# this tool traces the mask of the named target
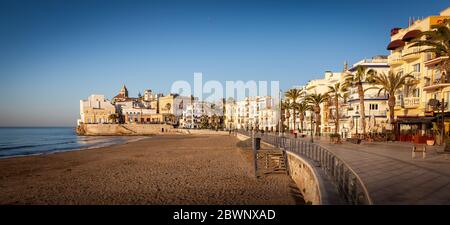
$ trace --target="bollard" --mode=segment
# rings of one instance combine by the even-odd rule
[[[253,141],[253,149],[255,150],[259,150],[260,148],[260,146],[261,138],[257,137],[255,137]]]
[[[254,138],[253,139],[253,154],[254,164],[254,168],[255,178],[259,177],[257,175],[257,150],[261,149],[260,148],[260,144],[261,138],[256,137]]]

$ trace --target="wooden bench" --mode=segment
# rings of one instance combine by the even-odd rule
[[[422,153],[422,159],[425,159],[426,157],[426,145],[413,145],[412,152],[412,159],[414,159],[416,155],[416,151],[418,153]]]
[[[360,144],[361,143],[361,139],[357,138],[347,138],[347,141],[354,144]]]

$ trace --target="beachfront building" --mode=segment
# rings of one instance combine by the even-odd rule
[[[275,108],[276,104],[271,96],[250,96],[252,97],[247,97],[243,100],[239,101],[235,101],[231,100],[227,101],[225,105],[225,126],[230,129],[262,130],[269,131],[276,131],[279,120],[280,111]]]
[[[389,126],[388,119],[388,112],[387,97],[383,92],[379,94],[378,86],[367,83],[364,76],[362,84],[364,92],[364,101],[366,133],[379,133],[384,131]],[[357,87],[349,87],[349,95],[347,101],[346,110],[342,114],[344,120],[341,124],[340,134],[344,137],[349,137],[353,134],[363,134],[363,129],[361,124],[360,111],[360,100]],[[388,73],[389,67],[387,56],[376,56],[369,59],[364,59],[352,65],[348,70],[349,73],[355,73],[360,66],[366,68],[366,71],[372,70],[378,73]]]
[[[116,114],[116,108],[110,101],[106,99],[104,95],[90,95],[87,100],[80,100],[80,118],[76,124],[99,124],[112,123],[117,122],[110,118],[110,116]]]
[[[159,97],[158,110],[159,113],[162,114],[163,118],[165,122],[174,124],[178,124],[183,114],[183,110],[187,108],[187,105],[191,103],[193,97],[189,96],[181,96],[177,94],[173,94],[171,93],[170,95],[164,96]]]
[[[279,118],[279,110],[274,108],[268,108],[260,110],[259,117],[259,129],[262,130],[267,131],[274,132],[278,130]]]
[[[334,104],[330,101],[325,102],[320,105],[321,110],[320,117],[317,122],[315,116],[311,111],[306,112],[305,120],[303,126],[306,131],[311,131],[311,127],[315,127],[317,123],[319,123],[320,133],[325,134],[332,133],[334,130],[334,119],[331,115],[334,108]],[[305,86],[305,95],[314,94],[312,93],[325,95],[329,92],[329,86],[333,86],[336,82],[344,82],[345,78],[345,74],[341,72],[336,72],[326,71],[323,79],[310,80]],[[344,111],[345,108],[342,104],[341,111]],[[342,122],[340,126],[343,126]]]
[[[231,130],[236,129],[236,125],[238,120],[237,111],[237,105],[235,100],[231,98],[225,102],[224,119],[224,125],[227,130]]]
[[[438,15],[434,16],[430,16],[424,19],[410,20],[407,28],[395,28],[391,30],[391,41],[387,47],[390,52],[388,59],[390,65],[390,69],[395,73],[412,74],[418,82],[412,86],[404,89],[398,93],[395,110],[395,114],[397,125],[396,130],[397,136],[397,140],[404,141],[409,141],[414,140],[417,142],[424,143],[427,136],[433,135],[432,132],[442,114],[440,105],[443,101],[445,115],[450,113],[450,108],[448,103],[450,99],[450,80],[440,67],[442,60],[448,60],[430,53],[417,53],[428,47],[411,47],[411,40],[417,37],[420,32],[431,30],[433,25],[441,23],[446,19],[450,19],[450,8],[447,8]],[[448,133],[450,121],[447,121],[445,126]]]
[[[162,115],[157,113],[157,109],[156,108],[152,108],[148,105],[145,105],[144,102],[138,101],[132,101],[122,105],[121,108],[121,112],[124,117],[125,124],[126,123],[162,123],[163,121]]]
[[[221,108],[216,104],[204,101],[199,101],[196,97],[193,102],[187,105],[183,111],[182,116],[180,120],[180,127],[192,129],[202,128],[206,128],[212,121],[213,117],[218,118],[222,115]]]

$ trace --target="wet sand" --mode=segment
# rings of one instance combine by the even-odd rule
[[[235,147],[238,141],[235,137],[215,135],[169,135],[157,136],[135,142],[95,149],[58,153],[46,155],[0,159],[0,204],[298,204],[302,202],[295,193],[294,182],[285,174],[270,175],[257,179],[253,177],[252,163],[247,158],[246,151]]]

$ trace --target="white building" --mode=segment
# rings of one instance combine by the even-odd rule
[[[364,100],[366,131],[367,133],[372,132],[381,132],[382,128],[387,125],[388,113],[387,97],[382,93],[378,94],[378,90],[375,86],[363,81],[363,88],[365,91]],[[363,133],[360,116],[360,101],[357,88],[352,88],[350,91],[350,95],[348,101],[347,115],[349,119],[346,123],[341,124],[341,131],[346,131],[347,137],[351,134],[359,134]],[[358,66],[362,66],[366,68],[366,71],[373,69],[377,73],[388,73],[389,69],[388,60],[386,56],[376,56],[371,59],[364,59],[354,64],[348,71],[352,73],[356,71]]]
[[[233,101],[228,101],[226,104],[225,115],[226,117],[225,124],[228,129],[243,129],[254,130],[256,129],[270,131],[276,131],[279,119],[279,112],[276,108],[276,104],[271,96],[253,96],[251,97],[246,97],[244,100],[235,102]]]
[[[333,86],[336,82],[344,82],[345,78],[345,74],[341,72],[336,72],[326,71],[323,79],[318,79],[309,81],[305,86],[305,94],[307,95],[315,93],[315,94],[319,94],[326,95],[329,91],[329,86]],[[303,126],[306,131],[310,132],[311,128],[315,129],[316,123],[319,122],[320,132],[323,133],[330,133],[334,127],[334,121],[333,124],[329,124],[330,118],[330,113],[329,108],[331,104],[329,102],[325,102],[320,105],[321,110],[320,117],[320,121],[315,121],[315,115],[310,111],[306,112],[305,120]],[[313,124],[310,122],[313,121]]]
[[[110,115],[115,114],[116,110],[115,106],[108,100],[106,99],[104,95],[90,95],[87,100],[80,100],[80,118],[77,122],[78,125],[82,123],[91,124],[98,124],[109,123],[116,122],[109,119]]]
[[[188,104],[184,110],[180,119],[180,126],[184,128],[199,128],[201,127],[202,119],[205,115],[209,118],[215,115],[216,116],[222,116],[223,114],[223,110],[221,105],[219,104],[211,103],[203,101],[198,101],[198,99],[195,99],[192,104]]]

